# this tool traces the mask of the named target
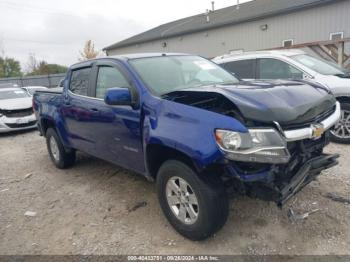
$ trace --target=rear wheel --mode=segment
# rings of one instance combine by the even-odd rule
[[[341,118],[338,124],[336,124],[334,128],[331,132],[331,139],[333,142],[346,144],[350,144],[350,103],[341,103]]]
[[[179,233],[187,238],[194,240],[202,240],[210,236],[219,230],[226,222],[228,215],[228,198],[223,184],[219,178],[201,178],[188,166],[181,162],[173,160],[169,160],[162,165],[157,176],[157,188],[159,201],[163,212],[171,224]]]
[[[62,169],[67,168],[73,165],[75,162],[76,157],[75,150],[69,149],[70,150],[65,149],[58,136],[56,132],[53,128],[49,128],[46,133],[46,141],[49,154],[52,161],[55,165],[58,168]]]

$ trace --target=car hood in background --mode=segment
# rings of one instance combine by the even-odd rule
[[[328,75],[320,75],[320,74],[315,77],[314,81],[326,85],[333,92],[335,96],[350,96],[350,78],[343,78],[338,76]]]
[[[26,109],[32,107],[32,99],[31,97],[28,97],[24,98],[20,98],[12,99],[0,100],[0,110],[13,110]]]
[[[256,81],[252,82],[242,82],[236,85],[229,85],[205,86],[186,89],[174,92],[177,94],[183,92],[200,92],[219,93],[234,103],[241,113],[247,119],[262,122],[266,122],[270,123],[275,121],[283,125],[293,125],[306,123],[313,120],[328,111],[332,110],[335,106],[336,101],[332,93],[325,87],[314,84],[309,84],[305,82],[279,81]]]

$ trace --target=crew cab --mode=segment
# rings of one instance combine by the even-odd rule
[[[268,51],[246,52],[220,56],[212,60],[222,66],[227,70],[233,73],[239,78],[245,80],[274,80],[278,79],[295,80],[305,79],[325,86],[330,89],[340,103],[342,112],[341,119],[331,132],[331,141],[341,143],[350,144],[350,70],[344,68],[334,63],[311,55],[301,50],[295,49],[293,50],[276,50]]]
[[[229,210],[229,195],[242,194],[275,202],[281,206],[305,186],[313,180],[324,170],[337,164],[338,155],[329,155],[322,152],[329,141],[329,131],[340,119],[340,106],[330,91],[322,86],[301,81],[240,82],[230,73],[214,63],[198,56],[183,54],[158,54],[148,53],[102,58],[79,63],[70,67],[64,80],[62,89],[38,91],[34,94],[33,103],[40,133],[45,136],[50,157],[57,168],[67,168],[74,164],[77,149],[143,175],[150,181],[155,181],[160,205],[171,225],[182,235],[193,240],[205,239],[220,229],[226,222]]]

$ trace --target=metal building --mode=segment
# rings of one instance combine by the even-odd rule
[[[337,40],[350,37],[350,0],[256,0],[238,5],[216,10],[164,24],[150,30],[104,48],[108,55],[144,52],[181,52],[197,54],[210,58],[226,53],[234,52],[239,50],[248,51],[268,49],[314,42],[318,41]]]

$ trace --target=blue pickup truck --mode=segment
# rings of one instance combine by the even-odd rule
[[[231,74],[214,63],[198,56],[182,54],[135,54],[97,59],[76,64],[70,67],[60,89],[35,92],[33,105],[41,135],[46,137],[48,151],[51,159],[58,168],[67,168],[74,164],[77,151],[81,151],[141,174],[151,181],[156,181],[158,196],[161,208],[172,226],[182,235],[193,240],[205,239],[220,229],[225,223],[228,216],[229,197],[240,194],[275,202],[281,206],[323,171],[337,164],[338,155],[323,154],[323,149],[329,142],[329,131],[340,119],[340,107],[331,92],[325,87],[301,81],[241,82]]]

